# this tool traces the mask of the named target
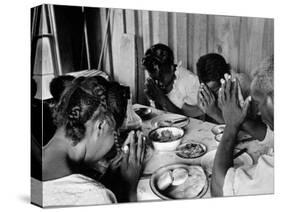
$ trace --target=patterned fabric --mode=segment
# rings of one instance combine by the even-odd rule
[[[32,187],[34,192],[36,185],[40,190],[40,184],[43,189],[43,196],[42,205],[43,207],[58,206],[64,206],[85,205],[108,204],[115,203],[117,202],[115,196],[111,191],[107,189],[100,183],[94,180],[83,175],[77,174],[72,174],[72,175],[54,180],[46,181],[42,182],[32,178]]]
[[[180,62],[177,67],[175,74],[176,74],[176,78],[174,82],[172,91],[169,93],[167,95],[171,102],[177,106],[178,108],[182,108],[184,104],[185,103],[189,105],[197,105],[197,95],[200,84],[197,75],[186,69],[181,66],[181,62]]]

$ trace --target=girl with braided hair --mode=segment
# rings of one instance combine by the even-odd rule
[[[95,163],[107,154],[115,142],[114,135],[116,127],[116,123],[111,112],[108,108],[106,98],[106,91],[105,87],[98,83],[98,79],[79,77],[73,81],[73,83],[65,89],[59,101],[54,110],[54,118],[57,129],[53,137],[47,145],[42,149],[43,182],[37,180],[32,177],[32,189],[43,188],[43,198],[36,203],[44,207],[49,206],[61,206],[102,204],[115,203],[116,199],[114,194],[99,182],[80,173],[78,168],[86,164],[90,165]],[[122,179],[126,184],[126,189],[127,201],[136,201],[136,193],[137,183],[141,174],[142,167],[144,156],[144,148],[143,137],[140,132],[136,133],[131,132],[128,137],[126,142],[130,144],[130,148],[128,152],[123,155],[120,167],[120,171]]]

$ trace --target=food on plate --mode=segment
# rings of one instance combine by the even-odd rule
[[[174,135],[172,131],[168,129],[164,130],[163,129],[160,133],[156,131],[151,134],[151,137],[153,141],[164,142],[166,142],[176,140],[182,137],[182,135],[180,134]]]
[[[172,185],[175,186],[182,184],[186,181],[188,177],[188,173],[186,169],[182,168],[176,168],[178,169],[174,169],[172,172],[173,180]]]
[[[166,171],[168,172],[165,172],[160,176],[158,180],[157,185],[160,190],[164,190],[170,186],[172,184],[173,180],[171,171]]]
[[[187,180],[188,176],[188,172],[186,169],[182,168],[177,168],[173,170],[169,170],[163,173],[159,178],[157,184],[158,188],[163,191],[164,190],[168,188],[168,187],[172,185],[173,186],[177,186],[184,183]]]
[[[171,186],[166,189],[167,193],[167,194],[170,198],[177,199],[192,198],[196,198],[203,190],[206,185],[207,181],[207,179],[203,169],[199,166],[189,166],[187,172],[188,170],[188,176],[186,180],[181,184],[177,186]]]
[[[178,150],[181,150],[177,152],[177,155],[181,157],[189,159],[194,158],[200,157],[206,153],[206,148],[203,144],[195,143],[187,143],[189,144],[184,144],[178,147]]]
[[[193,198],[198,197],[198,195],[202,192],[206,185],[207,181],[207,179],[204,170],[199,166],[187,166],[183,168],[177,168],[168,170],[161,174],[157,182],[157,186],[160,191],[163,194],[168,197],[174,199]]]

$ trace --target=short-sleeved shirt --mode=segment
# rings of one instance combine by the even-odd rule
[[[197,95],[200,84],[199,81],[198,76],[185,68],[181,66],[181,61],[177,66],[175,73],[176,77],[175,82],[174,80],[173,88],[170,93],[167,94],[167,96],[171,102],[179,108],[182,108],[185,103],[189,105],[197,105]]]
[[[107,189],[100,183],[91,178],[78,174],[73,174],[68,176],[53,180],[47,181],[42,182],[32,178],[31,183],[32,193],[35,194],[35,193],[39,194],[41,189],[42,194],[42,199],[34,198],[34,203],[38,204],[44,207],[57,206],[64,206],[85,205],[108,204],[117,203],[115,195],[111,191]]]
[[[273,140],[273,132],[268,128],[266,136],[263,142],[265,142],[269,146],[267,153],[259,157],[257,164],[250,166],[244,166],[237,168],[230,168],[227,172],[224,182],[223,191],[224,196],[245,195],[270,194],[274,194],[274,163]]]

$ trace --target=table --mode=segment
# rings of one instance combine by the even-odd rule
[[[161,200],[158,196],[154,194],[149,185],[151,174],[156,170],[161,167],[165,165],[176,163],[183,163],[195,165],[201,165],[201,160],[203,160],[205,155],[201,157],[194,159],[183,159],[177,156],[172,151],[171,153],[154,151],[148,151],[149,159],[145,162],[144,173],[139,182],[137,190],[137,195],[138,201],[150,201]],[[190,123],[185,129],[185,135],[182,140],[182,144],[191,140],[207,145],[207,152],[217,149],[219,143],[215,139],[215,137],[211,130],[216,124],[211,123],[192,118],[190,118]],[[265,152],[266,147],[266,143],[255,140],[253,141],[239,144],[236,148],[247,148],[249,154],[252,158],[254,163],[256,163],[259,156]],[[142,122],[142,129],[145,135],[148,135],[149,131],[155,127],[151,125],[151,120],[155,117],[168,112],[158,110],[152,107],[152,118]],[[211,197],[210,192],[210,185],[208,190],[202,198],[207,198]],[[138,104],[134,104],[132,108],[147,107]]]

